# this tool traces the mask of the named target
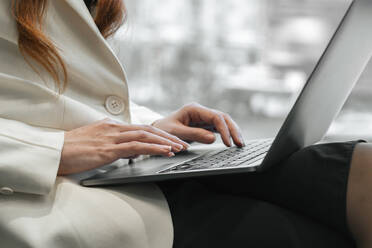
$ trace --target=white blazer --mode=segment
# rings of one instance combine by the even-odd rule
[[[140,123],[149,124],[160,117],[158,114],[129,102],[128,90],[124,70],[117,58],[98,30],[83,0],[49,0],[44,31],[60,49],[69,73],[69,85],[66,92],[58,98],[52,78],[45,72],[41,72],[41,77],[31,69],[18,50],[16,25],[11,13],[11,0],[0,0],[0,247],[9,248],[33,247],[38,248],[114,248],[118,247],[139,248],[171,248],[173,240],[173,226],[167,203],[160,189],[153,184],[149,184],[103,188],[86,188],[79,185],[77,181],[98,171],[92,171],[64,178],[56,178],[64,138],[64,131],[74,129],[108,117],[124,123]],[[127,160],[119,160],[109,166],[124,166]],[[115,99],[119,105],[111,105]]]

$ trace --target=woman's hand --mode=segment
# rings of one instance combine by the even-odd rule
[[[225,145],[231,147],[231,137],[236,146],[241,147],[245,145],[238,125],[233,121],[229,115],[216,110],[210,109],[195,103],[192,104],[189,104],[167,117],[154,122],[152,125],[184,140],[191,141],[196,141],[202,143],[209,144],[215,142],[215,134],[211,131],[216,131],[220,134]],[[205,129],[213,130],[209,131]]]
[[[168,157],[174,156],[174,154],[188,148],[188,144],[176,137],[152,126],[130,125],[121,124],[106,119],[87,126],[72,130],[65,133],[65,141],[62,153],[58,175],[66,175],[80,172],[96,168],[115,161],[116,159],[135,157],[141,155],[162,155]]]

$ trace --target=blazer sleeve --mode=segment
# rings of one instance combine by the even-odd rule
[[[141,124],[150,125],[157,120],[163,118],[163,116],[145,107],[138,105],[131,101],[130,104],[130,109],[132,121],[133,124]]]
[[[44,195],[49,193],[54,186],[60,161],[61,153],[64,141],[64,131],[53,129],[32,126],[19,121],[0,118],[0,187],[6,187],[10,188],[15,192]]]

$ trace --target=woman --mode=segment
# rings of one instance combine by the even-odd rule
[[[163,183],[158,185],[149,184],[99,188],[85,188],[78,185],[80,179],[111,167],[124,166],[129,158],[141,155],[161,155],[169,157],[189,147],[183,140],[213,143],[216,137],[207,130],[189,127],[189,124],[208,123],[215,126],[227,146],[235,145],[244,146],[238,127],[228,115],[196,104],[187,105],[169,116],[164,118],[149,110],[129,102],[125,72],[104,39],[115,33],[125,18],[125,8],[121,0],[2,0],[0,4],[0,172],[0,225],[1,247],[171,247],[174,240],[174,247],[270,247],[274,246],[293,247],[317,247],[334,245],[347,248],[349,239],[354,239],[360,247],[372,247],[372,242],[369,234],[372,230],[371,198],[372,150],[370,145],[356,142],[321,145],[307,148],[298,152],[266,174],[228,176]]]

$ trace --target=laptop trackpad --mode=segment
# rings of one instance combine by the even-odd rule
[[[222,144],[217,144],[215,145],[194,145],[187,151],[182,152],[178,153],[175,157],[169,158],[164,157],[160,156],[152,156],[149,158],[131,163],[133,164],[126,165],[112,171],[106,173],[106,176],[109,176],[111,178],[119,178],[124,176],[139,176],[152,175],[157,172],[168,168],[174,165],[194,158],[213,151],[214,152],[217,150],[226,149]]]

